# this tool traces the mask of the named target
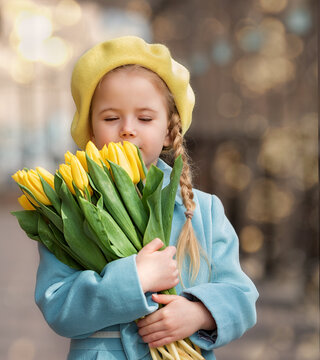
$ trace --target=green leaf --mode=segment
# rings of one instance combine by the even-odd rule
[[[72,181],[72,185],[75,192],[77,198],[82,197],[83,197],[83,195],[79,188],[78,188],[74,182],[75,181]]]
[[[103,198],[104,197],[100,196],[97,202],[96,206],[101,209],[103,209],[104,205],[103,202]]]
[[[114,184],[109,175],[97,164],[93,161],[90,157],[86,156],[90,176],[95,186],[102,196],[103,197],[104,205],[110,214],[133,244],[138,251],[142,248],[140,240],[137,231],[132,222],[130,218],[118,192],[116,189]]]
[[[143,203],[145,208],[148,210],[147,199],[152,193],[154,193],[159,186],[160,182],[162,185],[164,173],[158,168],[153,165],[152,164],[147,174],[145,186],[143,191],[142,202]]]
[[[63,179],[59,173],[58,171],[57,171],[54,176],[54,187],[57,194],[59,194],[61,185],[63,183]]]
[[[26,210],[22,210],[24,211],[19,211],[11,212],[11,214],[15,216],[17,219],[21,228],[29,235],[38,235],[38,221],[40,214],[36,211]]]
[[[85,267],[87,266],[86,265],[78,255],[70,248],[65,240],[64,235],[51,223],[47,225],[51,230],[53,234],[55,239],[55,243],[59,246],[67,253],[84,269],[89,269]]]
[[[137,149],[138,155],[139,158],[144,172],[145,176],[147,176],[148,171],[147,167],[146,167],[141,154],[139,147],[135,145]]]
[[[83,230],[83,224],[84,218],[80,209],[75,199],[67,187],[66,183],[62,183],[60,190],[60,196],[62,200],[61,209],[61,213],[63,224],[63,231],[65,239],[69,246],[79,257],[86,266],[86,268],[93,270],[100,273],[106,264],[105,258],[96,244],[89,238],[85,234]]]
[[[71,257],[57,244],[56,244],[54,235],[51,230],[48,226],[44,219],[40,216],[39,218],[38,225],[38,230],[41,241],[48,249],[48,250],[56,256],[56,258],[65,264],[73,268],[77,269],[81,269],[81,266]]]
[[[41,242],[41,240],[39,236],[40,235],[35,235],[28,233],[26,233],[29,238],[36,241]]]
[[[84,220],[83,228],[86,235],[99,246],[104,255],[105,256],[108,263],[119,258],[119,257],[115,255],[111,248],[104,245],[105,244],[102,245],[98,237],[95,233],[91,226],[89,224],[87,220]],[[103,243],[104,243],[108,240],[104,240]]]
[[[59,214],[60,214],[61,208],[61,203],[59,197],[55,191],[42,177],[38,172],[38,175],[41,181],[43,189],[48,198],[57,212]]]
[[[144,184],[142,180],[140,180],[137,184],[138,192],[139,190],[140,194],[143,194],[144,188]]]
[[[101,249],[109,255],[116,256],[116,258],[120,258],[132,255],[137,253],[137,251],[130,241],[109,213],[103,209],[97,207],[86,200],[82,198],[80,202],[82,209],[90,228],[94,233],[98,239],[98,243]]]
[[[144,234],[147,224],[148,220],[148,216],[144,206],[130,177],[126,171],[120,166],[110,161],[109,162],[112,172],[116,186],[121,196],[123,202],[132,220],[139,230],[141,234]]]
[[[63,224],[60,216],[55,213],[50,207],[45,205],[38,201],[31,191],[26,187],[20,184],[19,185],[19,186],[22,190],[28,194],[36,201],[39,206],[36,210],[40,212],[44,215],[51,221],[59,228],[59,230],[63,231]]]
[[[164,237],[162,221],[161,193],[162,185],[163,180],[161,180],[158,185],[154,192],[146,198],[147,205],[149,210],[149,219],[148,224],[146,230],[144,234],[143,243],[144,246],[155,238],[160,238],[164,243]],[[148,174],[149,175],[151,169],[150,167]],[[163,178],[163,172],[161,177]]]
[[[178,187],[180,182],[180,178],[183,165],[181,155],[176,158],[172,171],[170,175],[170,182],[166,187],[162,189],[161,197],[162,209],[162,222],[164,234],[164,240],[167,247],[169,244],[171,232],[172,222],[173,215],[176,195]]]

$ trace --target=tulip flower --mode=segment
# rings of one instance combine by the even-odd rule
[[[12,176],[12,177],[18,184],[25,185],[24,182],[24,176],[26,175],[27,171],[23,170],[19,170],[13,175]]]
[[[145,179],[145,174],[138,153],[137,147],[133,144],[131,142],[125,141],[123,143],[123,147],[125,151],[134,173],[138,173],[138,175],[136,175],[137,180],[133,183],[137,183],[141,180]]]
[[[21,195],[18,199],[18,201],[22,207],[23,208],[26,210],[36,210],[35,208],[28,199],[26,195]]]
[[[106,143],[100,151],[101,156],[104,162],[108,169],[110,169],[110,166],[107,160],[108,158],[108,149]]]
[[[53,190],[54,188],[54,177],[50,172],[45,169],[41,167],[36,167],[37,172],[38,172],[45,181],[50,185]]]
[[[89,191],[91,195],[92,194],[92,190],[89,186],[89,182],[87,174],[80,162],[78,158],[76,156],[72,155],[71,159],[71,172],[73,180],[76,186],[83,192],[86,187]]]
[[[77,151],[76,154],[76,156],[79,160],[82,166],[88,174],[88,168],[86,158],[85,151]]]
[[[65,162],[66,164],[70,165],[71,161],[71,157],[74,155],[69,151],[68,151],[64,154]]]
[[[134,176],[134,175],[130,165],[130,163],[125,153],[121,143],[117,143],[110,142],[108,146],[108,159],[113,162],[120,166],[127,172],[133,182]]]
[[[45,205],[51,205],[50,201],[46,195],[43,189],[41,181],[38,174],[35,170],[28,170],[30,171],[22,170],[18,170],[12,177],[17,183],[26,187],[34,196],[38,201]],[[25,192],[25,194],[30,201],[36,206],[38,206],[38,205],[35,201],[30,195]]]
[[[71,193],[75,195],[75,191],[73,187],[72,181],[73,181],[72,175],[71,166],[67,164],[60,164],[59,168],[59,172],[64,180]]]
[[[86,151],[87,155],[101,167],[103,167],[101,160],[103,163],[103,160],[99,151],[95,145],[94,146],[93,142],[89,141],[86,146]]]
[[[24,177],[24,184],[32,193],[38,201],[45,205],[51,205],[51,203],[44,191],[42,185],[41,181],[38,174],[35,170],[29,170]]]

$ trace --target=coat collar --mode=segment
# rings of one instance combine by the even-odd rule
[[[172,171],[172,168],[166,163],[161,159],[159,158],[156,166],[161,170],[163,171],[164,175],[163,183],[163,187],[164,187],[169,184],[171,171]],[[180,205],[183,205],[183,203],[180,190],[181,190],[180,184],[178,187],[177,193],[175,198],[175,202]]]

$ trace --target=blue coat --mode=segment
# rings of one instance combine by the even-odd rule
[[[72,339],[68,360],[118,359],[143,360],[151,359],[148,348],[139,335],[134,320],[158,310],[158,305],[151,300],[151,293],[144,294],[140,285],[135,262],[136,255],[114,261],[105,266],[101,274],[91,271],[75,271],[59,261],[43,246],[39,245],[40,259],[35,294],[35,300],[50,327],[60,335]],[[184,289],[179,283],[176,287],[177,293],[193,301],[202,301],[216,321],[218,331],[210,332],[201,330],[190,336],[191,340],[201,348],[204,357],[211,360],[215,359],[213,349],[222,346],[239,337],[256,322],[255,302],[258,296],[257,289],[241,269],[239,262],[238,239],[236,233],[226,217],[221,201],[215,196],[194,189],[194,197],[196,208],[192,222],[198,240],[211,261],[211,271],[209,271],[206,261],[202,261],[198,277],[192,285],[183,273]],[[175,246],[182,227],[185,221],[184,208],[179,190],[176,199],[170,243]],[[168,184],[171,168],[160,159],[157,166],[164,171],[164,186]],[[88,337],[101,330],[116,334],[120,332],[120,337],[110,338],[99,338],[99,332],[95,338]]]

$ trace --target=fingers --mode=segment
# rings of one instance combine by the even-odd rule
[[[142,337],[142,338],[144,342],[149,344],[150,347],[157,347],[172,343],[173,341],[177,340],[175,337],[167,335],[166,331],[160,331],[149,335],[143,336]]]
[[[155,311],[155,312],[149,315],[148,315],[144,318],[137,321],[137,326],[140,328],[145,327],[157,322],[162,319],[161,313],[158,312],[160,311]]]
[[[152,300],[160,304],[164,304],[164,305],[168,304],[173,301],[177,300],[180,297],[176,295],[157,294],[152,294]]]
[[[171,257],[173,257],[176,253],[176,247],[174,246],[169,246],[165,248],[164,251],[166,253]]]
[[[159,238],[155,238],[149,243],[143,247],[140,251],[140,253],[152,253],[159,250],[164,244]]]

